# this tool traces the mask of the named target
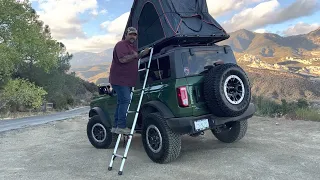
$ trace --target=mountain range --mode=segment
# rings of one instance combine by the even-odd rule
[[[230,45],[235,52],[240,53],[244,53],[259,56],[262,58],[269,59],[275,58],[280,59],[284,57],[303,58],[312,58],[320,55],[320,28],[307,34],[297,35],[293,36],[283,37],[277,34],[271,33],[257,33],[242,29],[232,33],[230,33],[230,38],[217,44],[221,45]]]
[[[285,37],[272,33],[258,33],[243,29],[230,33],[230,38],[224,41],[218,43],[218,45],[229,45],[233,50],[238,62],[248,73],[253,81],[253,89],[256,94],[264,95],[274,98],[290,98],[294,99],[302,97],[320,100],[320,88],[315,88],[320,86],[320,27],[318,29],[306,34]],[[78,76],[95,83],[106,83],[112,58],[112,53],[113,49],[108,49],[100,53],[93,53],[85,52],[75,53],[71,63],[71,71],[75,71]],[[280,76],[275,72],[281,72]],[[256,71],[258,69],[263,71]]]
[[[307,34],[283,37],[277,34],[271,33],[257,33],[243,29],[230,33],[230,38],[217,44],[222,45],[230,45],[235,53],[245,53],[253,55],[258,55],[265,58],[271,57],[274,58],[292,57],[303,58],[311,58],[315,56],[320,57],[320,28]],[[74,56],[71,62],[71,67],[77,67],[107,63],[112,61],[113,48],[111,48],[99,53],[84,52],[74,53]]]

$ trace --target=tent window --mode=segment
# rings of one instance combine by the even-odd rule
[[[156,10],[152,3],[148,2],[144,6],[141,12],[138,23],[138,32],[139,34],[138,38],[139,48],[145,46],[154,42],[164,37],[164,34],[162,26]]]

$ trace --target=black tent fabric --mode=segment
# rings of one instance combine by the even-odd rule
[[[138,37],[137,44],[139,51],[146,47],[154,46],[156,44],[163,47],[169,45],[185,43],[195,43],[197,44],[214,43],[230,38],[226,32],[209,13],[206,0],[134,0],[126,27],[126,29],[131,26],[137,28],[138,32]],[[122,38],[125,39],[125,31]]]

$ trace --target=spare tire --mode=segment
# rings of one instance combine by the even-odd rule
[[[210,112],[217,116],[223,117],[232,116],[230,117],[238,116],[245,112],[250,104],[251,98],[251,89],[249,80],[246,74],[243,69],[236,64],[226,63],[228,64],[224,64],[212,67],[207,73],[204,78],[204,97]]]

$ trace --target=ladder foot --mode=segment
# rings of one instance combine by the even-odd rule
[[[112,169],[112,167],[108,167],[108,170],[111,171]]]
[[[120,171],[119,170],[118,175],[122,175],[123,173],[124,172]]]

